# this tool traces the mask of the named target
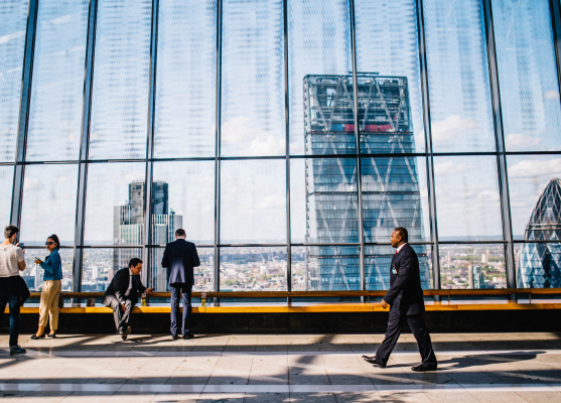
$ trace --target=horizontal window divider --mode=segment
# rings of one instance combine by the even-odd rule
[[[108,249],[129,248],[143,248],[143,245],[84,245],[80,246],[77,246],[77,248],[86,249]]]
[[[302,243],[298,244],[291,244],[291,247],[296,247],[300,246],[304,247],[309,246],[349,246],[353,247],[360,246],[360,243],[328,243],[330,244],[324,243]]]
[[[23,249],[45,249],[45,245],[41,246],[29,245],[25,245]],[[68,246],[63,245],[59,246],[59,249],[74,249],[74,246]],[[23,243],[25,244],[25,240]]]
[[[314,155],[292,155],[288,157],[291,159],[314,159],[337,158],[350,158],[348,159],[359,157],[363,158],[374,157],[382,158],[401,157],[428,157],[429,154],[425,153],[378,153],[374,154],[356,153],[351,154],[336,154]]]
[[[30,165],[53,164],[78,164],[81,162],[80,160],[61,160],[59,161],[26,161],[22,164],[26,165]],[[85,162],[86,161],[82,161],[83,162]]]
[[[234,156],[228,157],[220,156],[222,157],[217,157],[218,160],[226,160],[224,161],[231,160],[281,160],[286,160],[286,156],[284,155],[280,155],[282,156]]]
[[[88,160],[82,161],[80,162],[93,163],[118,163],[131,162],[144,163],[147,161],[144,157],[143,159],[106,159]]]
[[[216,245],[212,244],[199,244],[195,243],[196,247],[199,248],[212,248]],[[164,245],[145,245],[146,248],[158,249],[159,248],[164,248],[166,247],[165,243]],[[191,242],[190,240],[189,242]]]
[[[0,162],[0,166],[14,166],[17,164],[14,162]]]
[[[229,247],[286,247],[289,245],[285,244],[221,244],[217,246],[220,248]]]
[[[507,155],[561,155],[561,150],[557,151],[507,151],[503,154]]]
[[[515,244],[519,243],[520,244],[542,243],[561,243],[561,240],[513,240],[514,245]]]
[[[389,243],[383,243],[369,242],[365,242],[364,245],[367,246],[391,246],[391,244]],[[436,243],[434,242],[428,241],[426,242],[407,242],[407,244],[412,245],[432,245]]]
[[[440,245],[445,245],[464,244],[504,244],[509,243],[505,240],[494,240],[492,241],[438,241],[439,246]]]

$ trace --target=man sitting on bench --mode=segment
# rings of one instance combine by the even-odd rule
[[[132,311],[138,300],[138,295],[143,293],[150,294],[154,291],[150,288],[146,288],[142,283],[139,275],[142,268],[142,260],[138,258],[132,258],[129,263],[129,267],[119,270],[115,275],[111,283],[104,294],[103,304],[113,309],[115,323],[117,331],[121,336],[122,340],[126,340],[131,331],[129,324],[129,319]]]

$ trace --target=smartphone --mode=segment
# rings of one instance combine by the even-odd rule
[[[24,249],[24,245],[25,247],[24,243],[20,243],[19,246],[21,249]]]

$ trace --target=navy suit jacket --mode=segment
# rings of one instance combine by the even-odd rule
[[[168,270],[168,281],[169,285],[180,284],[190,286],[194,285],[194,275],[193,268],[200,266],[200,262],[195,244],[180,238],[174,242],[168,243],[165,248],[162,260],[162,267],[167,268]]]
[[[391,310],[402,315],[416,315],[425,312],[423,293],[421,285],[419,263],[417,255],[412,247],[408,243],[394,256],[390,269],[390,288],[383,299],[391,306]],[[397,275],[392,272],[392,268],[397,269]]]
[[[111,282],[104,295],[103,304],[108,305],[110,302],[109,296],[113,296],[117,298],[119,302],[124,304],[127,298],[135,305],[138,301],[138,293],[143,293],[146,289],[146,288],[141,281],[140,275],[133,275],[136,279],[137,289],[132,288],[128,297],[124,296],[128,289],[131,275],[128,268],[118,270]]]

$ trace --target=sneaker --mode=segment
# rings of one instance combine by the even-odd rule
[[[22,348],[18,345],[19,346],[11,347],[10,348],[10,355],[15,355],[24,354],[26,353],[26,349]]]

